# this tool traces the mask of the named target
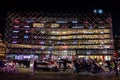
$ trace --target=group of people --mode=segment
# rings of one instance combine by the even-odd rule
[[[7,61],[2,60],[1,62],[0,60],[0,71],[3,72],[9,72],[7,73],[12,72],[17,72],[16,63],[13,61],[9,61],[5,60]]]
[[[60,59],[57,61],[58,60],[52,61],[47,61],[50,62],[51,66],[54,65],[54,70],[52,71],[56,70],[54,71],[62,71],[60,70],[65,71],[67,70],[67,71],[71,69],[71,71],[73,71],[77,73],[85,71],[89,72],[94,73],[104,72],[104,69],[97,63],[96,62],[96,61],[90,58],[91,59],[82,58],[78,58],[72,61],[67,60],[69,59]]]
[[[116,73],[114,74],[118,75],[119,69],[118,71],[119,66],[118,64],[119,64],[115,59],[113,60],[106,61],[108,69],[109,69],[110,74]]]
[[[35,63],[35,68],[44,69],[48,68],[47,69],[49,70],[50,68],[50,71],[55,71],[53,72],[62,71],[60,70],[65,71],[68,69],[68,62],[70,62],[66,59],[59,59],[61,60],[56,61],[58,60],[44,60],[36,62]],[[43,68],[43,66],[44,66],[44,67]]]
[[[70,61],[66,59],[61,59],[57,61],[58,60],[53,61],[49,61],[51,69],[54,69],[51,71],[60,71],[61,67],[63,71],[66,71],[68,68],[73,70],[73,71],[77,73],[87,71],[85,72],[94,73],[103,73],[104,71],[103,67],[95,60],[90,58],[86,59],[87,58],[76,58],[75,60],[71,61]],[[0,61],[0,70],[2,70],[4,72],[13,72],[17,70],[16,65],[17,64],[12,61],[7,62],[3,61]],[[106,61],[102,64],[105,64],[106,62],[107,66],[106,66],[109,70],[110,74],[114,74],[113,73],[117,75],[119,74],[119,72],[118,67],[119,69],[118,62],[114,59],[112,60]],[[29,64],[31,65],[29,66],[31,71],[34,72],[35,69],[33,68],[37,68],[33,66],[36,65],[36,62],[33,62],[36,60],[31,60]]]
[[[117,77],[119,74],[120,68],[119,70],[120,66],[119,68],[120,64],[119,61],[118,61],[115,59],[110,60],[103,62],[103,65],[107,64],[105,65],[107,66],[102,66],[95,60],[88,58],[90,59],[78,58],[75,60],[74,61],[74,72],[78,73],[81,72],[86,71],[92,73],[104,73],[107,68],[109,70],[109,74],[115,74]]]
[[[104,72],[104,70],[99,64],[94,61],[96,60],[91,59],[79,58],[75,60],[74,61],[74,69],[75,67],[74,71],[77,73],[85,71],[93,73],[97,73],[102,72],[100,73]]]

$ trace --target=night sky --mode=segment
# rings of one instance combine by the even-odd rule
[[[51,0],[22,0],[24,1],[20,0],[4,0],[4,2],[2,1],[0,1],[0,33],[2,33],[4,35],[6,24],[6,13],[10,11],[29,11],[27,12],[32,11],[48,11],[46,12],[52,11],[56,11],[60,12],[58,11],[65,12],[91,12],[92,14],[93,9],[103,9],[104,12],[110,12],[112,14],[113,24],[113,29],[114,35],[119,34],[120,30],[120,14],[119,16],[120,12],[120,3],[119,5],[120,1],[118,0],[55,0],[57,1]]]

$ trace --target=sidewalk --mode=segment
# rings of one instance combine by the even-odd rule
[[[92,73],[84,71],[85,72],[79,72],[78,74],[82,75],[93,75],[106,76],[115,76],[116,74],[115,73],[111,74],[107,68],[104,68],[105,72],[92,74]],[[35,71],[35,75],[38,75],[39,74],[44,76],[46,73],[50,75],[51,74],[52,75],[60,73],[58,74],[65,74],[63,75],[68,74],[77,74],[77,73],[72,72],[74,71],[66,71],[58,72],[54,72],[40,71]],[[30,70],[28,69],[30,68],[18,68],[18,73],[22,73],[31,74]]]
[[[106,72],[103,74],[93,74],[86,72],[75,73],[71,72],[46,72],[40,71],[42,72],[35,71],[35,75],[30,75],[31,73],[28,68],[18,68],[19,71],[16,73],[0,73],[0,80],[89,80],[87,79],[92,80],[120,80],[120,79],[116,79],[116,78],[120,78],[113,75],[111,75],[107,72]]]

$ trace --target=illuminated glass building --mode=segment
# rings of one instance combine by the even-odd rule
[[[63,13],[51,12],[52,13],[42,12],[36,12],[32,13],[32,12],[27,13],[17,12],[12,12],[14,13],[9,13],[8,16],[7,20],[8,20],[6,31],[6,39],[8,43],[7,46],[8,50],[7,51],[7,58],[23,59],[28,58],[34,57],[37,58],[49,57],[53,59],[60,57],[68,57],[74,60],[75,56],[82,57],[88,57],[100,59],[105,60],[111,59],[113,55],[114,49],[112,27],[112,20],[110,14],[106,13],[99,13],[101,14],[95,13],[66,13],[68,12]]]

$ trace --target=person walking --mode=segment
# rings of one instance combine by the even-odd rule
[[[118,71],[117,67],[118,69],[118,64],[116,60],[113,61],[113,62],[115,66],[114,65],[114,69],[115,71],[117,77],[118,75]]]
[[[35,65],[35,61],[33,57],[30,61],[30,67],[31,75],[34,75],[35,71],[34,69]]]

